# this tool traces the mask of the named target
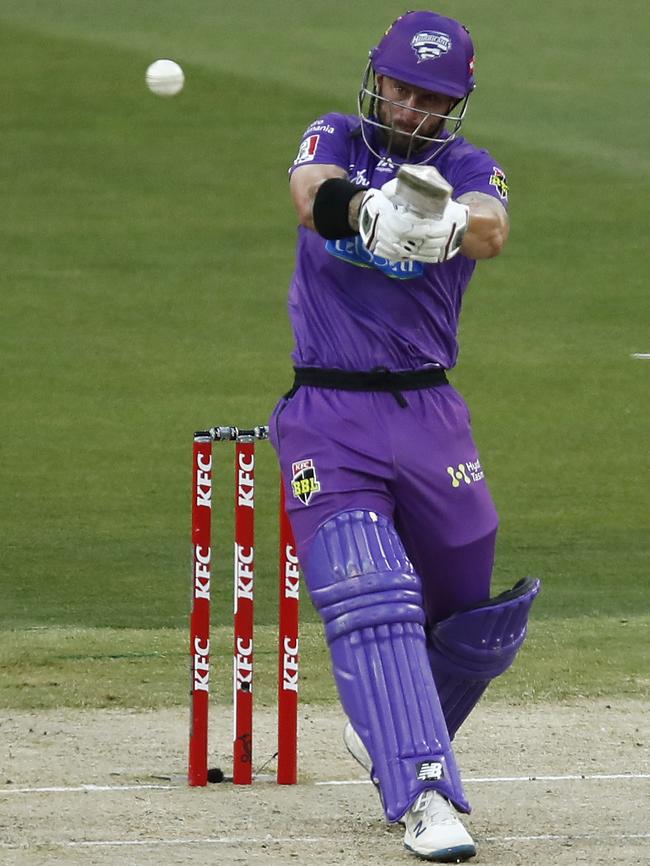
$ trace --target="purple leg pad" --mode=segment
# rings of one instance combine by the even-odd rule
[[[312,542],[304,575],[313,601],[323,620],[334,674],[343,708],[370,754],[373,764],[373,776],[379,787],[387,820],[398,821],[424,789],[435,788],[464,812],[469,811],[427,655],[421,586],[392,522],[379,514],[361,510],[340,513],[322,526]]]
[[[490,682],[509,668],[525,639],[530,608],[541,587],[540,580],[527,578],[519,582],[512,589],[469,610],[454,614],[433,626],[428,634],[428,650],[431,667],[451,739],[479,700]]]

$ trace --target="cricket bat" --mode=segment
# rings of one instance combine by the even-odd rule
[[[453,188],[443,177],[434,166],[426,165],[401,165],[397,173],[397,180],[396,195],[407,207],[419,216],[429,218],[435,218],[440,217],[452,195]]]

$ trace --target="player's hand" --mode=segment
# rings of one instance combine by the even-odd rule
[[[412,251],[408,254],[408,259],[429,263],[440,263],[451,259],[458,253],[469,222],[469,207],[450,199],[443,212],[440,216],[422,220],[426,227],[425,237],[413,246]],[[397,179],[393,179],[382,186],[381,190],[396,207],[409,209],[409,205],[396,196]]]
[[[378,256],[395,262],[409,260],[413,254],[428,237],[428,220],[424,220],[388,198],[381,189],[369,189],[363,197],[359,212],[359,231],[364,244],[369,251]]]
[[[418,261],[433,263],[439,263],[450,260],[459,252],[469,221],[469,208],[451,199],[447,204],[443,213],[439,219],[429,219],[430,230],[428,235],[413,253],[411,258]]]

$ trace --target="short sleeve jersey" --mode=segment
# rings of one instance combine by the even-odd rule
[[[418,369],[431,364],[452,368],[458,356],[457,330],[463,295],[475,268],[475,261],[459,254],[444,264],[394,263],[369,253],[358,234],[339,240],[326,240],[313,230],[300,226],[298,230],[296,264],[289,291],[289,313],[296,343],[292,356],[295,365],[369,371],[379,366],[393,371]],[[330,113],[318,119],[307,128],[290,172],[306,164],[333,164],[345,169],[351,182],[363,187],[380,187],[394,177],[400,159],[375,156],[365,145],[357,116]],[[462,138],[455,138],[431,162],[453,187],[453,198],[474,190],[494,197],[507,206],[507,183],[503,170],[487,151],[479,149]]]

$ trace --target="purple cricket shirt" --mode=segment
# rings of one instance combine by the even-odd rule
[[[292,356],[295,365],[367,371],[379,366],[395,371],[417,369],[432,363],[448,368],[454,367],[458,354],[457,332],[462,299],[476,263],[461,254],[442,264],[392,263],[367,251],[358,234],[342,240],[327,241],[315,232],[302,226],[298,230],[296,265],[289,292],[289,313],[296,343]],[[306,129],[291,171],[308,164],[332,164],[345,168],[352,183],[378,188],[393,178],[400,158],[379,159],[364,145],[358,116],[329,113],[316,120]],[[475,190],[492,196],[507,206],[507,185],[504,172],[488,151],[479,149],[460,137],[450,142],[432,162],[454,189],[453,198]],[[417,154],[420,162],[427,152]]]

